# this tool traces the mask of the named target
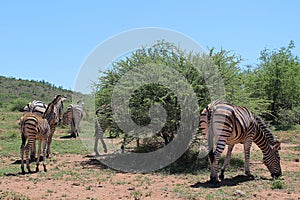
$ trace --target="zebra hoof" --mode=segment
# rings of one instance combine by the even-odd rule
[[[46,165],[43,165],[44,169],[44,172],[47,172]]]
[[[36,167],[35,173],[36,171],[36,173],[39,172],[39,167]]]
[[[209,183],[216,184],[220,183],[221,182],[217,179],[219,178],[213,177],[211,177]]]
[[[21,172],[24,176],[25,172],[24,167],[21,167]]]
[[[219,176],[220,181],[221,180],[224,180],[224,174],[222,172]]]
[[[33,156],[30,157],[30,162],[35,162],[36,160],[37,159]]]
[[[247,174],[247,175],[250,180],[254,180],[255,179],[254,175],[250,174]]]

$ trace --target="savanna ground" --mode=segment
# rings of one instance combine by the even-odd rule
[[[250,180],[243,175],[243,148],[240,144],[236,146],[233,152],[232,160],[225,176],[225,180],[220,185],[213,185],[206,182],[209,178],[209,171],[207,166],[191,173],[169,173],[163,170],[156,172],[142,174],[128,173],[124,173],[110,169],[102,165],[86,150],[79,139],[61,139],[61,136],[67,135],[68,129],[58,128],[56,132],[52,147],[52,156],[47,161],[48,172],[42,172],[22,175],[20,172],[20,159],[19,150],[21,142],[19,131],[18,120],[22,114],[14,113],[0,112],[0,199],[250,199],[300,199],[300,131],[278,132],[274,132],[278,139],[282,141],[282,149],[280,153],[283,176],[277,180],[272,180],[267,169],[263,164],[261,151],[254,144],[251,153],[251,171],[255,176],[255,180]],[[35,170],[35,164],[31,162],[31,168]]]

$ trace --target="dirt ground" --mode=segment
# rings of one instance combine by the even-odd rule
[[[168,175],[160,173],[154,173],[138,174],[117,172],[99,164],[92,156],[74,155],[63,155],[55,154],[48,161],[48,172],[42,172],[22,175],[18,172],[5,174],[0,181],[0,198],[7,199],[113,199],[195,199],[278,199],[300,199],[300,182],[299,178],[300,164],[297,160],[282,160],[282,165],[283,177],[279,180],[284,183],[284,189],[272,189],[271,186],[272,181],[269,173],[266,168],[260,160],[251,160],[251,164],[250,168],[256,176],[255,180],[250,180],[244,176],[242,168],[228,174],[225,180],[218,185],[213,185],[207,182],[209,176],[209,172],[201,173],[196,175],[190,174]],[[294,151],[289,147],[298,146],[294,144],[282,143],[281,155],[288,154],[299,155],[299,151]],[[19,168],[19,162],[14,162],[16,158],[10,158],[4,157],[0,159],[2,163],[10,163]],[[243,145],[237,145],[234,150],[233,154],[243,152]],[[255,144],[252,148],[252,152],[260,151]],[[34,169],[34,163],[32,163],[32,169]]]

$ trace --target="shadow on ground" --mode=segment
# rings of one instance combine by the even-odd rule
[[[238,175],[236,176],[231,178],[227,178],[223,180],[222,181],[217,183],[213,183],[209,181],[203,182],[198,182],[190,186],[190,187],[195,188],[217,188],[227,186],[235,186],[240,184],[244,182],[253,181],[255,181],[255,179],[265,179],[267,178],[260,177],[254,178],[254,179],[249,177],[245,175]]]
[[[101,162],[92,155],[88,155],[86,156],[85,157],[85,158],[89,158],[90,159],[81,162],[81,166],[84,168],[102,169],[107,169],[108,167]]]

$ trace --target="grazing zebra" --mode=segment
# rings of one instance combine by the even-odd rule
[[[103,139],[103,135],[105,131],[105,125],[103,120],[98,118],[98,114],[100,114],[101,110],[102,109],[97,109],[95,113],[94,119],[95,121],[95,135],[94,151],[97,157],[98,156],[100,155],[98,151],[98,144],[99,138],[101,142],[105,153],[107,153],[107,147]]]
[[[55,131],[57,125],[61,119],[62,115],[63,105],[63,103],[66,99],[67,98],[61,95],[57,95],[54,99],[48,106],[43,116],[48,122],[50,126],[50,133],[47,142],[48,143],[47,150],[47,158],[50,154],[50,147],[52,140],[53,135]]]
[[[221,169],[221,173],[219,177],[223,181],[225,169],[230,159],[232,150],[235,144],[240,143],[244,144],[245,168],[245,174],[250,177],[253,177],[250,172],[249,166],[250,152],[252,142],[256,143],[263,153],[263,161],[270,172],[272,177],[277,177],[281,176],[281,172],[280,159],[278,150],[280,149],[280,142],[275,140],[274,136],[260,118],[252,113],[246,107],[235,106],[225,102],[219,101],[215,101],[210,104],[202,111],[200,119],[200,128],[202,129],[202,133],[207,135],[208,139],[209,152],[210,172],[211,170],[210,179],[213,183],[218,181],[218,163],[221,155],[226,145],[228,145],[228,149],[225,161]],[[217,144],[214,151],[214,138],[216,138]]]
[[[36,165],[36,172],[40,171],[39,170],[39,162],[41,151],[41,145],[43,142],[43,165],[45,173],[47,171],[46,166],[46,156],[47,140],[49,136],[50,131],[50,127],[46,119],[44,119],[40,116],[34,113],[29,112],[24,115],[23,115],[20,120],[20,127],[22,142],[20,149],[21,159],[21,168],[22,174],[25,174],[24,165],[24,152],[25,150],[26,164],[26,165],[28,172],[31,172],[30,168],[29,159],[29,152],[32,148],[32,145],[34,145],[35,141],[38,140],[38,155]],[[26,143],[27,140],[27,145]]]
[[[33,100],[33,101],[28,103],[23,109],[24,112],[31,112],[36,114],[40,116],[44,116],[43,115],[47,108],[47,105],[41,101],[37,100]],[[31,157],[31,161],[35,161],[36,159],[35,157],[36,151],[35,141],[32,146],[31,156],[29,157]]]
[[[45,104],[41,101],[37,100],[33,100],[33,101],[28,103],[23,109],[23,111],[28,112],[30,112],[35,113],[41,116],[43,116],[43,115],[47,108],[47,105]]]
[[[80,122],[83,116],[83,104],[84,104],[80,99],[75,106],[72,104],[67,107],[67,111],[63,114],[63,124],[66,125],[70,124],[71,126],[71,136],[77,138],[75,137],[79,136],[79,130],[78,132]]]

